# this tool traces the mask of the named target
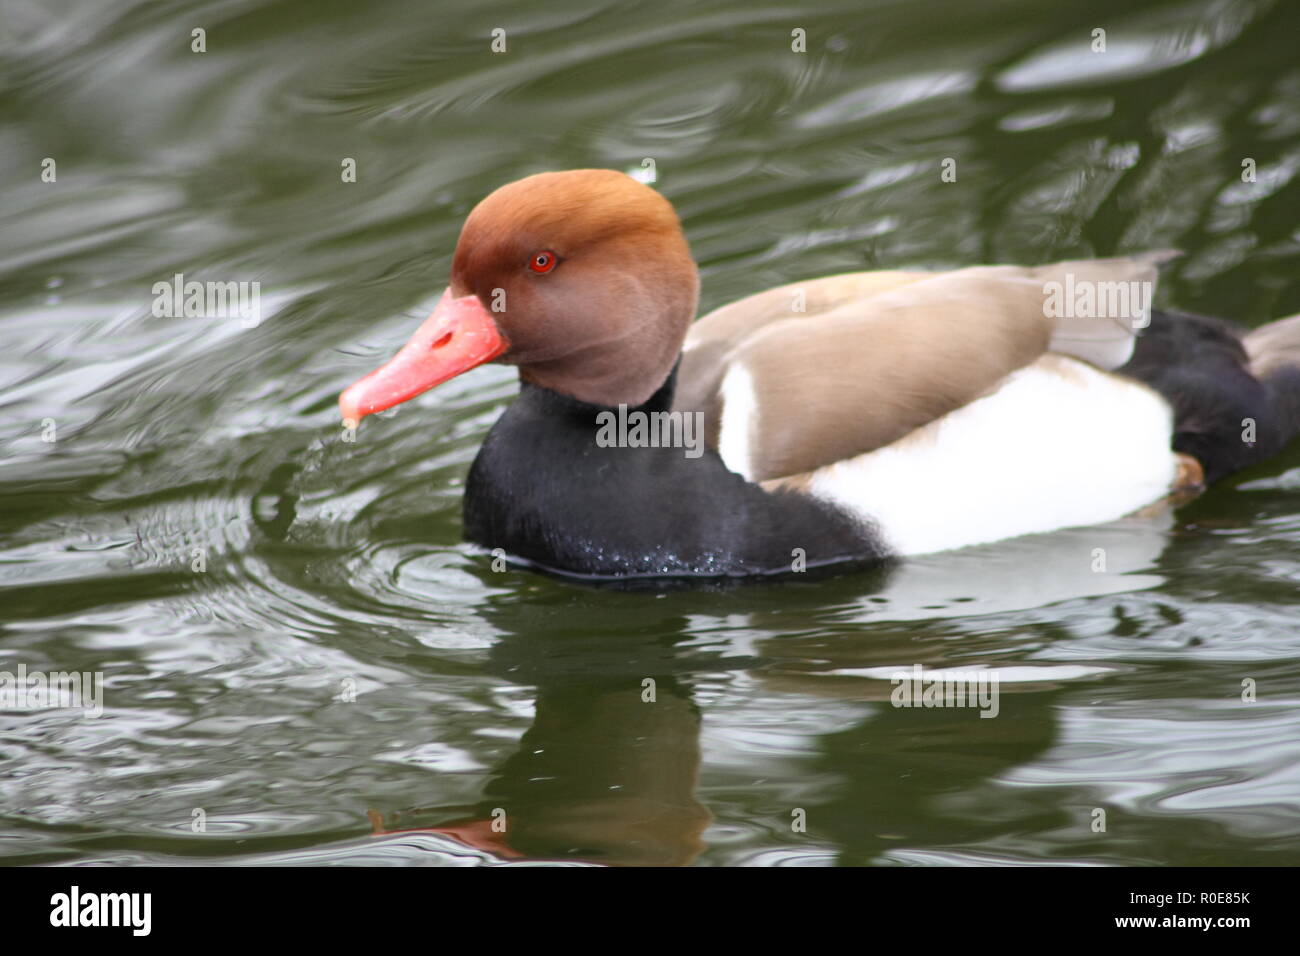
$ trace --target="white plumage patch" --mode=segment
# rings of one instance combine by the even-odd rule
[[[730,471],[752,480],[752,450],[751,435],[758,429],[757,402],[752,375],[742,364],[735,364],[727,372],[720,387],[721,409],[719,425],[718,453]]]
[[[1176,463],[1170,447],[1173,413],[1163,398],[1145,386],[1060,355],[1049,355],[1009,376],[997,391],[956,410],[884,448],[819,469],[811,475],[808,492],[872,521],[895,553],[907,555],[942,551],[1016,536],[1115,520],[1167,495],[1176,476]]]

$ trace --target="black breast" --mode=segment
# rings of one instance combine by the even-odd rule
[[[683,447],[602,447],[599,414],[620,412],[591,405],[524,383],[519,397],[492,428],[471,468],[464,498],[465,536],[472,542],[553,571],[591,577],[728,577],[782,573],[842,564],[871,564],[888,557],[873,531],[834,507],[792,491],[770,493],[729,471],[715,452],[705,447],[699,457],[688,457]],[[674,376],[644,405],[625,411],[651,415],[670,411]]]

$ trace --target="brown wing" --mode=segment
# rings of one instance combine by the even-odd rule
[[[798,474],[881,447],[994,389],[1007,375],[1051,350],[1071,354],[1107,368],[1119,367],[1132,351],[1133,323],[1108,319],[1059,318],[1047,314],[1045,289],[1048,282],[1132,282],[1154,282],[1155,268],[1150,261],[1119,259],[1067,262],[1041,267],[974,267],[944,274],[908,272],[859,273],[797,283],[742,300],[705,316],[693,327],[683,356],[675,408],[705,412],[707,438],[733,469],[756,481]],[[798,311],[800,290],[806,311]]]

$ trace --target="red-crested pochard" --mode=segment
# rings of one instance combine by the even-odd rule
[[[694,322],[699,279],[677,216],[661,194],[618,171],[581,170],[534,175],[496,190],[471,211],[460,235],[446,292],[397,357],[341,394],[340,411],[353,424],[493,359],[519,367],[521,394],[490,431],[470,471],[463,505],[467,539],[544,569],[592,577],[757,575],[876,561],[1121,518],[1178,490],[1214,481],[1276,453],[1300,431],[1300,315],[1247,332],[1223,321],[1150,309],[1157,257],[1064,262],[1037,267],[978,266],[945,273],[894,271],[831,276],[771,289],[719,309]]]

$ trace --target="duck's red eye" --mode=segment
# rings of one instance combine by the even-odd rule
[[[530,269],[536,273],[541,274],[547,273],[555,267],[557,259],[554,253],[546,250],[535,253],[531,259],[529,265]]]

